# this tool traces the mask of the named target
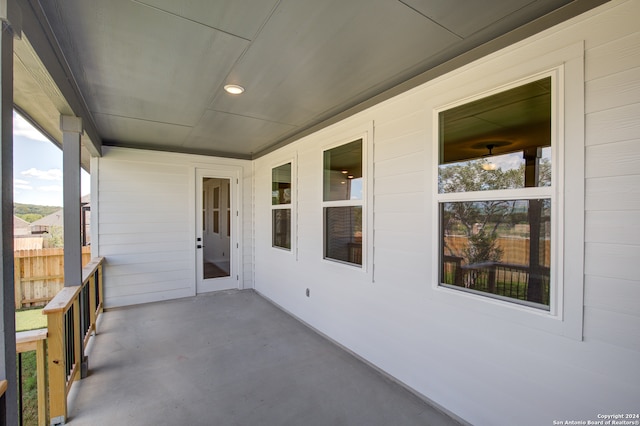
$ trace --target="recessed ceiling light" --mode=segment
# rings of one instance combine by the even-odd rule
[[[243,93],[245,89],[242,86],[231,84],[227,85],[225,85],[224,88],[225,91],[231,94],[235,94],[235,95]]]

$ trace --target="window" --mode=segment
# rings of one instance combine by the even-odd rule
[[[323,172],[324,252],[324,258],[338,261],[354,265],[362,266],[363,215],[363,139],[355,141],[324,151]]]
[[[272,169],[272,246],[284,249],[291,250],[291,222],[292,188],[292,164],[290,162]]]
[[[438,164],[439,250],[439,280],[440,286],[511,302],[549,311],[553,292],[552,256],[556,208],[553,187],[558,184],[552,168],[554,141],[554,74],[546,74],[512,88],[462,104],[438,111],[439,160]]]

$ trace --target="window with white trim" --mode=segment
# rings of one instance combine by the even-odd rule
[[[324,151],[323,156],[323,208],[324,230],[324,258],[362,267],[363,235],[363,139],[359,139]]]
[[[451,105],[437,111],[438,151],[438,184],[437,199],[439,215],[439,286],[549,311],[553,299],[555,282],[553,273],[557,212],[555,196],[558,178],[552,153],[555,149],[557,78],[555,73],[551,72],[522,81],[493,93]]]
[[[291,250],[292,218],[292,163],[289,162],[272,169],[272,246],[283,249]]]

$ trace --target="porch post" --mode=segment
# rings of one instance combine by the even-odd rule
[[[1,262],[0,281],[0,315],[2,319],[0,323],[0,380],[8,380],[6,392],[0,399],[0,425],[18,425],[17,402],[16,357],[14,288],[13,231],[13,64],[13,37],[20,34],[19,9],[13,0],[0,0],[0,19],[2,27],[0,34],[0,171],[1,178],[0,193],[2,204],[0,211],[0,227],[2,231],[2,243],[0,247]]]
[[[82,263],[80,218],[81,210],[80,168],[81,161],[80,154],[80,139],[82,132],[82,118],[73,116],[60,116],[60,127],[63,133],[63,197],[64,219],[64,286],[78,286],[82,284]]]

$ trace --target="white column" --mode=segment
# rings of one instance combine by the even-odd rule
[[[80,154],[82,127],[82,119],[74,116],[60,116],[60,127],[63,133],[63,197],[64,219],[64,286],[77,286],[82,284],[81,219],[81,179]]]
[[[0,299],[0,354],[0,380],[8,380],[8,388],[0,405],[0,412],[3,416],[0,423],[8,425],[18,425],[17,399],[16,356],[15,327],[13,243],[13,86],[13,35],[19,35],[20,19],[16,19],[17,5],[12,0],[0,0],[0,18],[2,29],[0,36],[0,174],[1,178],[0,193],[2,204],[0,211],[0,227],[2,231],[2,243],[0,247],[0,255],[2,259],[0,265]]]

